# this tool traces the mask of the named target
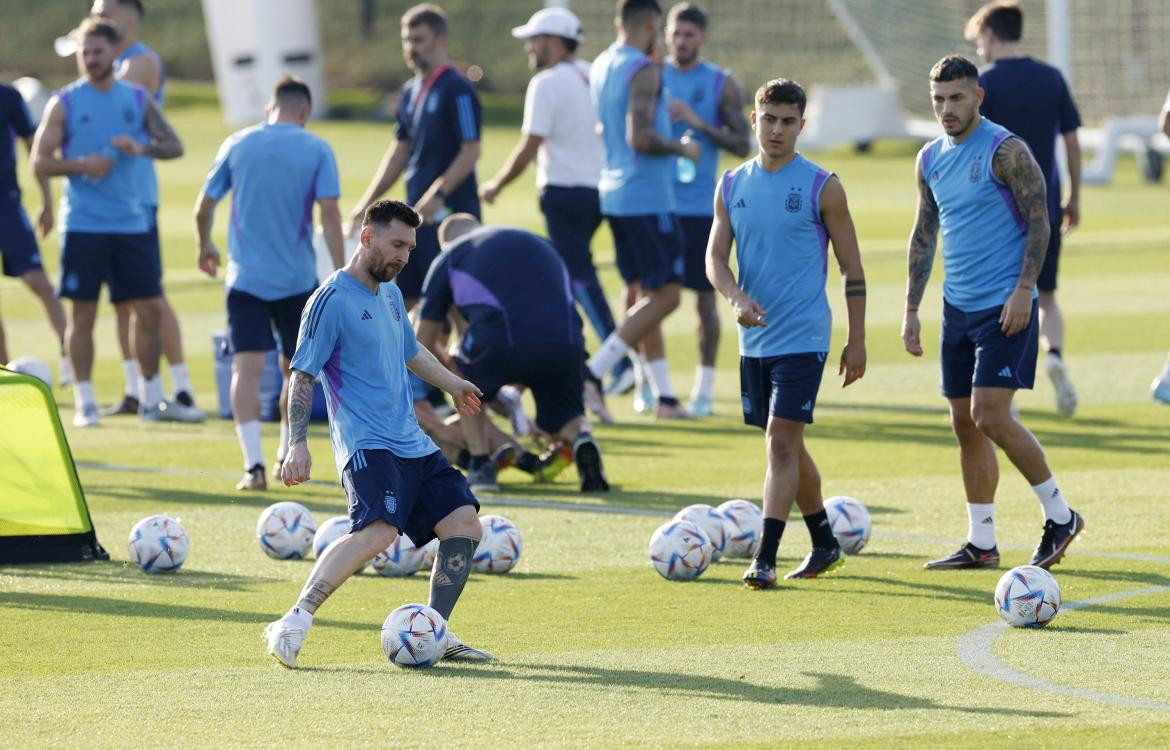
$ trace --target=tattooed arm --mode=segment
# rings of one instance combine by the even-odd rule
[[[902,330],[904,349],[914,356],[922,356],[923,352],[920,339],[921,325],[917,314],[932,268],[936,251],[939,226],[939,210],[933,194],[922,171],[921,156],[915,169],[918,192],[918,204],[916,221],[909,241],[908,258],[908,276],[906,300]]]
[[[288,398],[289,445],[281,473],[283,482],[288,487],[310,480],[311,458],[307,444],[307,437],[311,411],[314,379],[305,373],[293,368],[289,381]]]
[[[1006,184],[1012,192],[1019,214],[1023,218],[1027,228],[1024,256],[1016,288],[1003,307],[1000,318],[1001,327],[1006,336],[1012,336],[1024,330],[1030,323],[1033,291],[1044,262],[1051,231],[1047,207],[1047,188],[1043,174],[1025,143],[1017,137],[1009,137],[998,147],[993,159],[994,175]]]
[[[184,152],[183,144],[167,120],[153,102],[147,101],[146,128],[151,138],[149,143],[143,144],[128,135],[118,135],[110,141],[112,146],[129,155],[142,155],[159,160],[169,160],[181,157]]]
[[[752,138],[750,125],[743,111],[743,93],[740,84],[734,77],[729,76],[724,80],[720,95],[719,110],[722,124],[718,125],[704,121],[685,101],[675,99],[670,102],[670,113],[673,121],[684,121],[691,128],[706,135],[717,147],[743,158],[751,154]]]
[[[682,141],[664,138],[654,130],[655,114],[661,87],[661,73],[655,65],[646,65],[634,75],[630,83],[627,114],[627,142],[637,153],[654,154],[671,154],[690,158],[697,162],[701,154],[700,144],[688,139]]]

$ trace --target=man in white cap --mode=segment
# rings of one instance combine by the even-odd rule
[[[597,187],[604,155],[589,90],[589,63],[573,58],[582,36],[580,21],[566,8],[552,7],[537,11],[525,25],[513,28],[512,36],[524,40],[530,67],[536,72],[527,88],[521,138],[500,170],[479,189],[480,198],[490,205],[504,188],[523,173],[534,157],[537,165],[536,181],[549,238],[569,269],[574,298],[602,341],[616,328],[592,258],[590,243],[602,220]],[[626,358],[613,369],[618,378],[631,367]]]

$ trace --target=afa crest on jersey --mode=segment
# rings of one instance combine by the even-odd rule
[[[795,213],[799,212],[802,206],[802,197],[799,191],[794,190],[788,194],[785,204],[786,210],[791,213]]]
[[[970,182],[975,183],[979,182],[981,180],[982,170],[982,164],[981,160],[977,160],[971,164],[969,176]]]

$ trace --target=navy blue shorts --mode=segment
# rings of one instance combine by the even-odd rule
[[[348,499],[352,534],[378,520],[386,521],[408,537],[418,548],[435,539],[434,526],[461,506],[470,505],[478,512],[479,504],[471,492],[463,474],[453,468],[440,451],[418,458],[401,458],[384,449],[360,449],[354,453],[342,474],[342,485]]]
[[[813,423],[813,414],[826,359],[826,353],[801,353],[771,357],[740,357],[741,393],[745,424],[766,428],[768,417],[777,417],[797,422]]]
[[[308,299],[314,290],[271,301],[264,300],[242,291],[229,288],[226,295],[227,319],[228,323],[227,340],[232,352],[268,351],[275,347],[274,330],[284,357],[291,359],[295,352],[301,314]]]
[[[43,268],[38,246],[33,228],[21,204],[16,201],[0,201],[0,253],[3,274],[12,277],[20,277],[29,271]]]
[[[409,303],[420,298],[423,286],[428,270],[440,251],[436,226],[424,224],[416,228],[416,246],[410,254],[409,260],[395,280],[401,291],[405,302]]]
[[[113,233],[65,232],[62,239],[59,296],[76,300],[97,301],[103,283],[109,283],[109,300],[114,303],[156,297],[162,293],[161,280],[161,264],[157,244],[148,232],[132,234]]]
[[[694,216],[679,216],[684,242],[684,267],[683,284],[685,288],[699,292],[706,292],[715,290],[706,276],[705,260],[706,250],[714,217]]]
[[[644,290],[654,290],[671,283],[681,283],[684,271],[683,241],[677,218],[672,214],[632,216],[608,216],[616,250],[616,265],[625,283],[638,282]]]
[[[1049,244],[1041,272],[1036,282],[1037,290],[1045,292],[1051,292],[1057,289],[1057,277],[1062,238],[1060,232],[1062,222],[1059,221],[1051,226],[1050,239]]]
[[[578,282],[595,282],[597,275],[591,251],[591,240],[602,220],[598,192],[595,188],[547,186],[540,191],[539,204],[544,215],[549,238],[568,269],[570,280]]]
[[[1031,389],[1034,384],[1038,345],[1038,322],[1037,303],[1033,300],[1030,324],[1021,332],[1011,337],[1004,336],[999,319],[1002,306],[974,312],[966,313],[944,301],[944,311],[940,345],[942,392],[946,398],[968,398],[973,388],[984,387],[1016,389]]]
[[[535,423],[545,432],[556,433],[572,420],[584,415],[583,395],[584,381],[584,352],[580,345],[547,345],[521,348],[503,346],[482,348],[482,353],[470,359],[461,352],[455,359],[462,376],[482,389],[484,402],[492,400],[504,384],[521,383],[529,387],[536,405]]]

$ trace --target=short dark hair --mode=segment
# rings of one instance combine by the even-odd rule
[[[373,225],[388,226],[393,220],[398,220],[413,228],[418,228],[422,222],[421,216],[411,207],[407,204],[396,200],[379,200],[369,206],[363,216],[362,227]]]
[[[706,31],[709,20],[707,13],[701,7],[696,4],[688,2],[681,2],[671,7],[667,15],[668,25],[673,25],[679,21],[683,21],[691,23],[695,25],[700,29]]]
[[[661,5],[655,0],[618,0],[616,8],[616,14],[623,26],[629,26],[638,22],[646,15],[652,13],[662,16]]]
[[[122,36],[115,26],[101,17],[91,16],[84,19],[76,29],[75,38],[79,40],[92,36],[100,36],[106,38],[111,44],[115,46],[121,42]]]
[[[948,55],[936,62],[930,71],[929,77],[932,82],[946,82],[967,79],[977,82],[979,77],[978,69],[973,62],[964,57],[957,55]]]
[[[310,88],[303,79],[293,75],[285,75],[274,86],[272,97],[275,102],[292,104],[297,100],[303,100],[307,105],[312,106],[312,98]]]
[[[755,96],[756,106],[762,106],[768,104],[780,104],[784,103],[796,105],[803,116],[807,102],[806,94],[802,86],[794,81],[782,78],[776,78],[768,81],[759,87]]]
[[[1023,13],[1015,1],[997,0],[981,7],[969,20],[965,29],[965,37],[969,40],[975,40],[984,28],[990,30],[997,38],[1006,42],[1016,42],[1021,38],[1023,27]]]
[[[447,15],[439,6],[432,3],[421,3],[410,8],[402,15],[401,26],[411,28],[421,25],[427,26],[437,35],[447,35]]]
[[[116,0],[120,5],[133,7],[139,16],[140,17],[145,17],[145,11],[144,6],[141,0]]]

